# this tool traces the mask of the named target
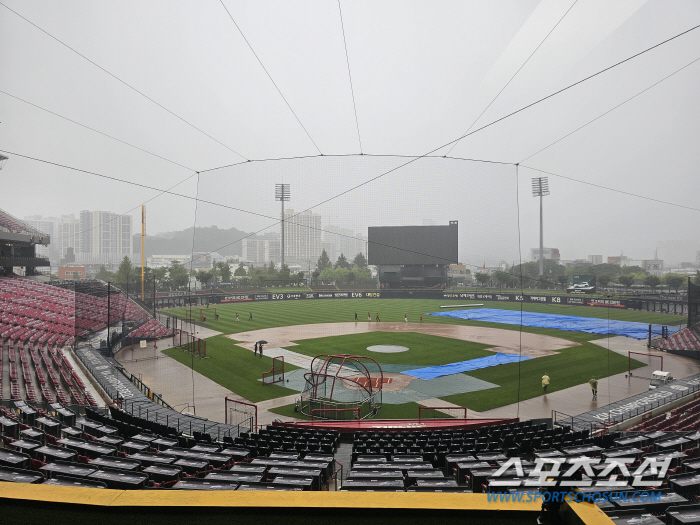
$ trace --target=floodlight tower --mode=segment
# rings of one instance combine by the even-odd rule
[[[275,198],[277,201],[281,201],[281,268],[285,263],[285,229],[284,206],[285,201],[290,201],[290,184],[275,184]]]
[[[547,177],[540,177],[536,178],[532,178],[532,193],[534,197],[540,197],[540,234],[539,257],[539,274],[540,276],[544,274],[544,265],[543,228],[543,203],[542,198],[550,194]]]

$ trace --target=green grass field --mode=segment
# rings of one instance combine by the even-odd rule
[[[627,358],[588,342],[605,337],[597,334],[473,321],[426,315],[441,310],[441,305],[469,303],[473,301],[455,300],[366,299],[338,300],[255,302],[216,305],[219,321],[207,320],[206,326],[234,337],[216,336],[207,340],[207,359],[194,358],[180,349],[166,350],[167,354],[252,402],[257,402],[297,393],[280,385],[263,386],[260,380],[262,373],[271,369],[271,355],[261,360],[248,351],[236,345],[235,333],[280,326],[353,321],[356,311],[360,322],[367,322],[367,313],[373,319],[378,312],[382,321],[402,322],[405,312],[410,322],[418,322],[422,313],[424,323],[459,324],[528,332],[564,338],[581,345],[558,351],[555,355],[468,372],[470,376],[497,384],[501,388],[448,396],[444,400],[479,412],[542,395],[540,378],[546,371],[553,380],[548,391],[552,392],[587,382],[592,375],[601,379],[627,370]],[[395,344],[410,347],[406,353],[371,355],[381,363],[431,366],[488,356],[487,346],[428,335],[385,332],[369,333],[298,341],[290,350],[309,356],[331,353],[370,354],[365,348],[374,344]],[[684,320],[678,316],[592,307],[484,302],[485,307],[569,315],[672,325]],[[385,405],[380,413],[383,418],[417,418],[417,403],[407,403],[403,405]],[[273,409],[278,414],[293,416],[293,405]],[[188,317],[188,309],[168,310],[179,316]],[[239,314],[240,322],[235,321],[235,312]],[[248,321],[249,313],[253,313],[253,321]],[[287,363],[287,372],[295,368]]]

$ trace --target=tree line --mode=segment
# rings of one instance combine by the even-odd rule
[[[528,288],[547,289],[566,288],[573,275],[596,275],[597,287],[606,288],[612,285],[622,286],[627,291],[636,284],[642,284],[648,287],[654,292],[660,286],[666,286],[671,290],[678,292],[687,288],[687,276],[671,273],[665,275],[661,277],[649,273],[639,266],[622,267],[610,264],[593,265],[581,267],[565,267],[552,260],[544,260],[544,275],[539,275],[539,262],[529,262],[514,266],[508,271],[497,271],[490,274],[483,272],[477,272],[474,276],[475,280],[482,286],[495,286],[503,288]],[[693,278],[694,283],[700,285],[700,270]]]

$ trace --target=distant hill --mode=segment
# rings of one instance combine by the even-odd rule
[[[172,255],[189,254],[193,251],[197,252],[217,252],[225,256],[242,255],[242,246],[241,239],[249,234],[235,228],[223,229],[213,226],[209,227],[196,227],[193,250],[193,227],[184,230],[159,234],[155,236],[146,235],[145,241],[145,253],[146,257],[154,255]],[[141,233],[134,235],[134,253],[141,253]]]

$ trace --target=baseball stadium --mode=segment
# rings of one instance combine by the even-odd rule
[[[0,514],[3,523],[137,524],[318,522],[339,525],[365,520],[400,525],[490,521],[497,525],[676,525],[700,523],[700,247],[690,241],[657,241],[652,260],[624,256],[660,238],[696,237],[697,208],[683,200],[696,178],[672,191],[646,185],[651,171],[685,172],[683,140],[654,132],[661,145],[640,140],[656,117],[659,131],[679,128],[694,110],[696,90],[672,84],[694,73],[697,6],[651,2],[617,6],[550,2],[333,3],[267,4],[244,2],[106,4],[67,2],[61,7],[2,0],[0,39],[18,54],[2,58],[10,80],[0,93],[9,114],[0,127],[0,173],[6,176],[0,208]],[[682,94],[639,106],[671,86]],[[641,173],[634,189],[625,178],[631,170]],[[577,257],[597,249],[621,255]],[[662,122],[658,108],[666,108],[674,119]],[[61,210],[80,205],[78,218]]]

